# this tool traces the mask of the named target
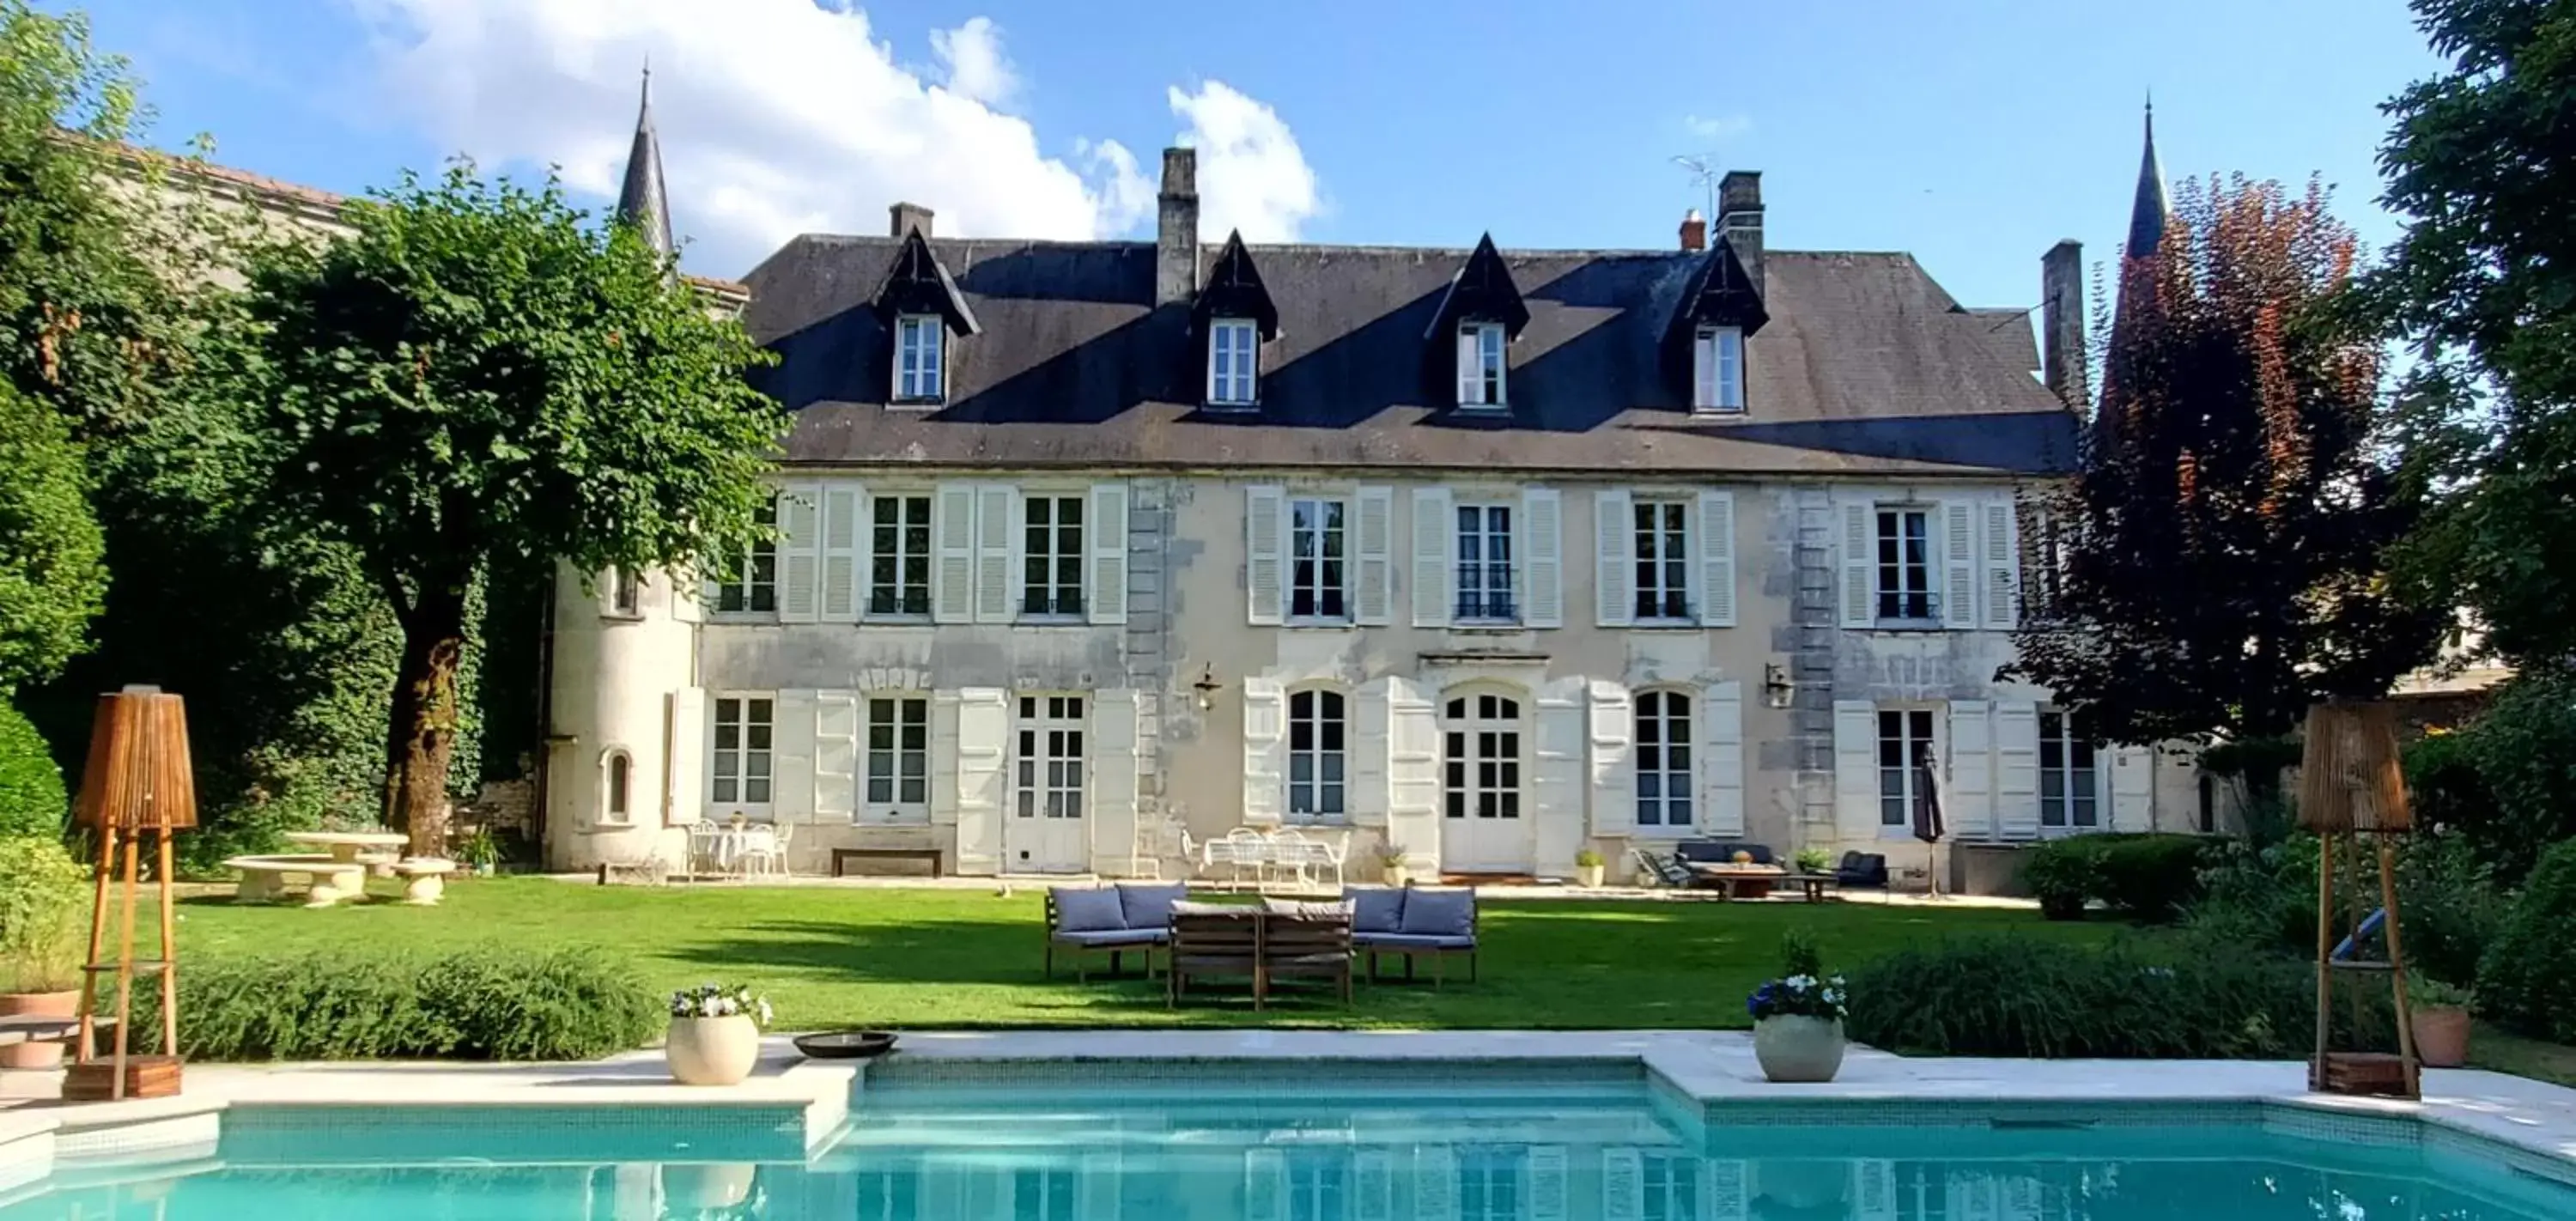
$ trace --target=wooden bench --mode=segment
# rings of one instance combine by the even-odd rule
[[[878,859],[927,861],[930,878],[942,877],[941,854],[937,848],[834,848],[831,852],[831,872],[834,877],[847,876],[847,866],[851,860]]]

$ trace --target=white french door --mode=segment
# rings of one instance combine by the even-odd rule
[[[1084,695],[1017,696],[1013,740],[1012,807],[1005,831],[1006,870],[1012,872],[1079,872],[1088,867],[1086,717],[1089,701]]]
[[[1528,872],[1534,867],[1534,835],[1524,807],[1524,701],[1515,696],[1490,692],[1453,694],[1443,701],[1443,806],[1442,865],[1445,870],[1473,873]]]

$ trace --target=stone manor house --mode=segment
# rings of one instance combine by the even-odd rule
[[[1166,150],[1154,242],[943,238],[928,208],[895,203],[884,235],[801,235],[746,276],[742,321],[783,359],[761,381],[791,410],[774,541],[747,545],[718,576],[565,573],[554,606],[542,842],[554,869],[682,857],[688,820],[745,818],[787,825],[797,872],[928,866],[959,874],[1175,872],[1186,847],[1244,828],[1308,827],[1346,843],[1356,877],[1389,845],[1419,872],[1567,877],[1587,847],[1625,871],[1629,847],[1693,836],[1876,852],[1970,890],[1995,884],[2020,844],[2097,829],[2191,828],[2203,817],[2188,767],[2145,747],[2096,745],[2038,689],[1997,680],[2041,570],[2027,493],[2073,469],[2084,374],[2080,248],[2067,241],[2044,256],[2038,346],[2025,309],[1961,306],[1907,254],[1769,249],[1758,174],[1726,175],[1713,224],[1692,213],[1661,249],[1379,248],[1202,240],[1191,150]],[[671,223],[647,104],[620,208],[667,244]],[[1954,842],[1931,856],[1908,825],[1931,751]]]

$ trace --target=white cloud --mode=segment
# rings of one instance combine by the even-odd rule
[[[883,233],[886,204],[907,199],[935,208],[940,234],[1075,239],[1128,234],[1151,221],[1155,185],[1126,146],[1107,138],[1069,140],[1069,156],[1048,153],[1028,120],[999,110],[1020,84],[993,22],[979,17],[932,36],[933,69],[908,68],[857,7],[785,0],[348,0],[366,19],[388,106],[441,143],[501,170],[558,164],[568,187],[598,199],[613,199],[631,140],[638,69],[651,59],[654,103],[677,231],[695,242],[686,259],[694,270],[738,275],[797,232]],[[1211,80],[1194,93],[1169,94],[1200,152],[1203,213],[1210,226],[1241,225],[1247,237],[1286,238],[1318,210],[1316,182],[1287,127],[1268,106]]]
[[[1190,125],[1179,141],[1198,150],[1197,184],[1202,198],[1201,234],[1210,240],[1220,240],[1231,230],[1240,229],[1247,242],[1295,241],[1303,224],[1322,210],[1318,181],[1290,129],[1271,107],[1216,80],[1207,80],[1193,93],[1174,86],[1166,93],[1172,110]]]
[[[1731,139],[1750,132],[1754,124],[1749,116],[1738,113],[1714,117],[1691,115],[1685,117],[1683,126],[1692,135],[1704,141],[1715,142]]]

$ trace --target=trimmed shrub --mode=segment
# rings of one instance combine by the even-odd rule
[[[2548,845],[2576,837],[2576,673],[2527,668],[2504,686],[2493,705],[2461,736],[2490,802],[2442,810],[2444,819],[2456,818],[2460,827],[2505,885],[2518,884],[2533,868]]]
[[[274,957],[219,958],[193,963],[180,974],[181,1052],[191,1059],[215,1061],[383,1059],[590,1060],[643,1045],[661,1026],[663,1005],[635,972],[596,951],[492,949],[428,958],[346,952]],[[146,1017],[151,991],[137,990],[137,1030],[153,1030],[158,1016]]]
[[[2201,872],[2211,840],[2187,834],[2113,833],[2073,836],[2042,845],[2024,867],[2022,878],[2049,919],[2080,919],[2087,903],[2098,900],[2122,917],[2149,922],[2170,922],[2201,895]]]
[[[2088,843],[2090,836],[2047,843],[2034,852],[2021,871],[2020,880],[2038,902],[2045,919],[2061,921],[2083,919],[2088,901],[2100,890],[2099,855]]]
[[[91,875],[56,838],[27,836],[0,837],[0,993],[36,993],[69,991],[80,986],[85,925],[91,905]]]
[[[2396,861],[2404,948],[2410,970],[2464,988],[2475,981],[2483,953],[2501,925],[2511,903],[2463,835],[2419,834],[2402,840]],[[2236,845],[2213,847],[2201,878],[2203,897],[2186,912],[2187,928],[2206,943],[2312,958],[2315,953],[2317,838],[2302,834],[2258,853]],[[2358,863],[2338,857],[2338,899],[2372,910],[2380,905],[2376,857],[2366,853]],[[2384,956],[2384,946],[2374,941],[2365,952]],[[2336,922],[2340,931],[2353,923],[2348,913]]]
[[[2546,851],[2485,953],[2476,979],[2478,1012],[2519,1034],[2566,1043],[2576,1043],[2576,935],[2576,840],[2568,840]]]
[[[64,780],[47,744],[32,723],[13,707],[0,703],[0,838],[30,836],[60,840],[68,820],[68,799]]]

